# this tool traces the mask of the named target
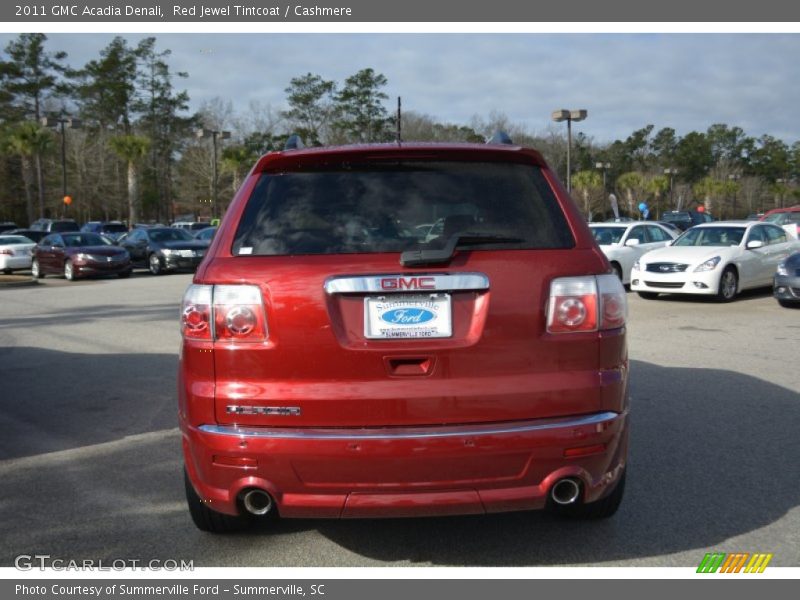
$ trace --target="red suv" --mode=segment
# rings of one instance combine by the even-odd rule
[[[549,508],[569,515],[598,518],[613,515],[623,496],[628,438],[626,293],[596,244],[582,216],[538,152],[509,144],[395,144],[286,150],[261,157],[234,199],[182,303],[182,347],[179,370],[179,405],[189,510],[200,530],[223,532],[261,516],[336,518],[467,514]],[[418,232],[442,219],[441,234],[432,238]]]
[[[796,205],[791,207],[773,209],[764,214],[760,220],[781,226],[795,238],[800,237],[800,205]]]

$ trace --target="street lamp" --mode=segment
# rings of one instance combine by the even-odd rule
[[[728,177],[729,181],[731,181],[733,185],[733,194],[732,209],[731,214],[732,218],[736,218],[736,212],[737,190],[738,186],[736,182],[742,177],[738,174],[729,174]]]
[[[611,168],[611,164],[608,162],[602,163],[604,162],[597,162],[595,166],[596,169],[602,170],[603,178],[603,191],[605,195],[606,189],[606,183],[607,171]]]
[[[566,174],[566,183],[567,191],[571,193],[571,146],[572,142],[571,123],[584,120],[588,114],[586,109],[572,110],[560,109],[553,112],[551,116],[553,121],[558,122],[566,121],[568,129],[567,163]]]
[[[81,127],[81,121],[71,117],[63,116],[61,117],[42,117],[40,121],[43,126],[47,127],[60,128],[61,138],[62,185],[62,193],[65,207],[70,204],[65,200],[68,196],[67,191],[66,143],[65,128],[72,128],[77,129]]]
[[[217,138],[226,139],[230,138],[231,134],[229,131],[223,131],[204,129],[197,129],[195,133],[197,138],[212,138],[213,156],[212,165],[212,218],[218,218],[218,193],[217,186],[218,182],[217,167],[218,158],[217,155]]]
[[[679,172],[677,168],[664,168],[663,173],[669,177],[670,187],[670,205],[675,209],[679,209],[679,207],[676,207],[674,201],[673,183],[674,177]]]

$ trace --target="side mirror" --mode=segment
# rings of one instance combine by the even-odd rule
[[[625,243],[625,246],[637,246],[640,244],[640,240],[637,238],[630,238],[632,239],[628,239]]]
[[[763,247],[765,245],[763,241],[759,240],[752,240],[747,242],[746,247],[748,249],[755,249]]]

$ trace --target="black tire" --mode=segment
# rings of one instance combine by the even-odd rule
[[[64,264],[64,276],[66,280],[71,281],[75,280],[74,268],[73,264],[71,260],[67,259]]]
[[[591,503],[566,506],[553,505],[557,514],[570,518],[581,519],[604,519],[612,517],[617,511],[622,501],[624,495],[626,474],[626,469],[618,480],[613,490],[603,498]]]
[[[157,254],[153,253],[148,256],[148,269],[152,275],[159,275],[163,273],[163,269],[159,258]]]
[[[31,271],[32,269],[32,275],[34,279],[41,279],[45,277],[45,275],[40,266],[38,260],[34,259],[32,262]]]
[[[657,299],[657,298],[659,294],[655,292],[638,292],[638,294],[642,299],[651,300]]]
[[[118,273],[118,277],[122,279],[129,278],[131,274],[131,273],[130,269],[129,271],[125,271],[120,273]]]
[[[202,531],[213,533],[228,533],[242,530],[248,522],[244,517],[237,517],[217,512],[209,508],[201,499],[196,492],[184,468],[185,492],[188,506],[191,517],[196,527]]]
[[[4,268],[3,273],[7,275],[11,275],[12,274],[12,270],[10,269],[5,269]]]
[[[612,261],[611,265],[612,269],[622,283],[623,280],[623,275],[621,266],[617,263]]]
[[[738,292],[738,275],[736,271],[732,266],[728,266],[723,271],[721,276],[717,293],[717,301],[725,303],[730,302],[734,300]]]

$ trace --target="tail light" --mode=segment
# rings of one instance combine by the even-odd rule
[[[266,337],[266,320],[260,291],[257,286],[245,285],[219,285],[214,287],[213,300],[213,309],[216,340],[251,342],[265,341]]]
[[[14,256],[14,253],[12,249],[4,248],[6,249],[0,249],[0,255],[7,255]]]
[[[624,288],[616,274],[558,278],[551,282],[547,314],[547,332],[554,333],[587,332],[620,328],[624,326],[627,318],[627,300]]]
[[[181,311],[181,333],[185,339],[243,342],[257,342],[266,340],[267,331],[266,318],[260,291],[257,286],[247,285],[190,285],[185,294]]]

